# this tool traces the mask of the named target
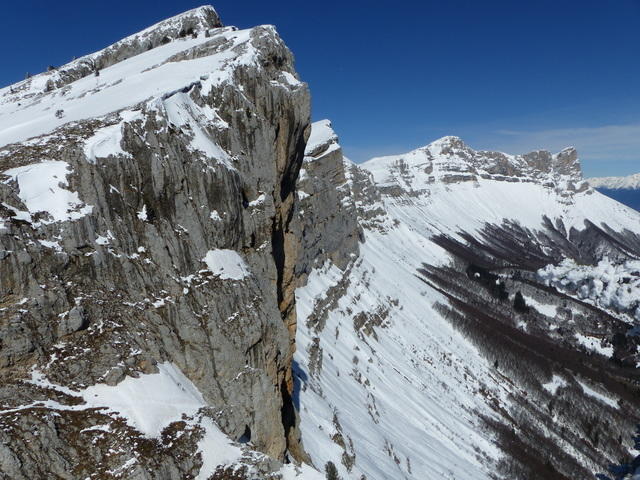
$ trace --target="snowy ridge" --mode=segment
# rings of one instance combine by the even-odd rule
[[[584,229],[586,219],[597,225],[605,223],[619,231],[627,229],[635,230],[639,217],[637,212],[591,189],[583,180],[576,152],[572,149],[566,149],[555,155],[542,151],[516,156],[495,152],[475,152],[456,137],[445,137],[423,148],[402,155],[373,158],[360,166],[371,172],[376,183],[385,195],[387,208],[414,224],[443,233],[454,234],[458,231],[476,231],[487,223],[501,223],[506,219],[511,219],[528,228],[539,228],[544,218],[561,219],[566,228]]]
[[[254,43],[266,35],[278,38],[272,25],[239,31],[233,27],[222,28],[212,7],[201,7],[160,23],[92,55],[75,61],[57,70],[39,75],[0,90],[0,147],[50,132],[63,124],[108,114],[144,101],[171,95],[200,81],[203,88],[231,81],[233,71],[243,65],[259,65],[259,52]],[[148,36],[161,38],[158,44],[149,45],[130,55],[113,54],[113,61],[100,67],[99,77],[92,74],[99,67],[92,67],[91,74],[70,78],[68,82],[58,87],[52,86],[50,82],[75,66],[86,63],[86,58],[98,58],[128,45],[143,43]],[[293,73],[283,72],[283,87],[296,88],[301,85]],[[189,35],[180,34],[186,21],[189,25]]]
[[[583,181],[580,167],[575,150],[570,147],[554,155],[544,151],[537,151],[522,155],[510,155],[499,152],[473,151],[460,138],[449,136],[435,141],[428,145],[405,154],[374,158],[361,165],[373,174],[377,184],[383,187],[398,187],[407,192],[422,192],[431,184],[440,182],[455,183],[488,179],[514,183],[529,182],[547,186],[560,192],[585,190],[587,186]]]
[[[29,87],[29,94],[23,98],[8,94],[0,106],[0,147],[47,133],[64,124],[74,121],[103,116],[152,98],[161,98],[164,94],[177,91],[190,85],[198,78],[217,84],[230,80],[230,72],[240,63],[252,64],[256,59],[256,51],[251,45],[252,30],[235,31],[221,28],[215,36],[207,37],[203,34],[196,38],[184,38],[158,47],[117,63],[102,70],[99,77],[90,76],[79,79],[60,89],[45,91],[33,83]],[[216,54],[199,58],[172,61],[171,58],[220,41],[227,42],[228,47]]]
[[[596,177],[588,179],[589,184],[594,188],[599,188],[615,190],[622,190],[626,189],[631,190],[636,190],[640,189],[640,173],[622,177]]]
[[[205,33],[212,28],[222,27],[219,17],[212,6],[202,6],[183,13],[157,23],[139,32],[129,36],[101,50],[74,60],[61,67],[50,67],[48,71],[29,78],[8,88],[0,89],[0,96],[11,94],[10,100],[26,99],[43,88],[47,91],[64,86],[87,75],[93,74],[97,71],[169,42],[176,39]]]

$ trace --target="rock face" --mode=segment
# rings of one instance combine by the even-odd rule
[[[104,50],[0,92],[4,133],[0,150],[0,376],[1,434],[0,471],[11,479],[111,477],[109,471],[127,478],[203,478],[214,473],[206,457],[221,446],[202,447],[220,428],[231,441],[251,442],[252,448],[277,460],[304,455],[297,434],[292,398],[291,363],[295,333],[294,277],[298,246],[291,224],[294,215],[295,187],[309,130],[309,92],[296,78],[292,56],[271,26],[242,31],[223,27],[212,7],[202,7],[161,23]],[[141,384],[166,378],[193,383],[204,407],[198,419],[185,420],[180,413],[155,434],[142,435],[140,419],[115,408],[104,412],[81,401],[94,384],[116,387],[139,377]],[[149,409],[175,404],[161,388]]]
[[[297,187],[299,200],[297,207],[298,225],[300,229],[298,236],[301,240],[300,254],[298,259],[296,276],[304,283],[306,276],[313,268],[318,267],[328,260],[343,269],[359,252],[360,227],[356,212],[356,199],[350,179],[352,165],[344,157],[336,135],[328,120],[313,123],[312,133],[307,144],[304,160]]]

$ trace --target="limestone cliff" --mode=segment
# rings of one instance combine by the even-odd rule
[[[206,444],[220,428],[231,441],[250,442],[250,449],[234,444],[249,467],[275,472],[279,467],[257,451],[279,461],[304,455],[298,440],[292,397],[291,362],[295,335],[294,270],[298,242],[291,231],[295,200],[295,186],[309,129],[309,92],[294,71],[292,55],[270,25],[243,30],[222,26],[212,7],[202,7],[161,23],[95,54],[1,90],[0,184],[0,471],[8,478],[112,478],[114,471],[124,478],[207,478],[213,471]],[[97,386],[111,392],[162,380],[178,386],[176,392],[196,391],[190,397],[201,409],[179,411],[150,433],[138,404],[133,414],[109,395],[103,410],[87,399]],[[161,397],[172,389],[160,389],[147,408],[174,408],[177,400]]]

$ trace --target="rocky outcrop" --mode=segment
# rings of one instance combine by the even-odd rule
[[[213,420],[232,441],[251,442],[252,448],[281,461],[292,455],[302,458],[292,401],[291,361],[294,348],[296,262],[298,249],[294,231],[295,185],[309,131],[309,95],[306,85],[296,79],[292,56],[271,26],[242,31],[222,27],[212,8],[204,7],[159,24],[90,57],[91,67],[83,59],[59,70],[55,86],[72,85],[74,94],[62,108],[79,118],[52,130],[45,128],[28,142],[6,144],[0,148],[0,377],[0,419],[0,470],[10,478],[84,478],[98,472],[117,471],[126,478],[190,478],[206,467],[208,451],[197,446]],[[116,387],[137,378],[161,378],[168,363],[195,385],[206,405],[197,420],[179,416],[150,439],[120,413],[91,408],[82,397],[95,384]],[[90,107],[134,77],[148,88],[149,97],[103,116]],[[11,90],[39,96],[38,105],[54,100],[58,91],[40,92],[32,79]],[[81,93],[83,78],[93,68],[102,69],[100,78],[114,82]],[[175,64],[185,74],[182,83],[162,83]],[[100,433],[90,448],[84,448],[93,433]],[[157,403],[173,403],[158,393]]]
[[[297,187],[298,202],[297,209],[299,236],[301,243],[300,255],[297,265],[297,275],[303,284],[308,273],[328,260],[343,269],[358,255],[361,235],[356,208],[356,201],[350,176],[351,164],[344,157],[336,135],[327,119],[314,123],[306,150],[304,161]]]

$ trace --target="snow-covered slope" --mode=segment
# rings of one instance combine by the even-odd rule
[[[589,178],[588,181],[591,186],[595,188],[600,188],[612,190],[628,189],[629,190],[636,190],[640,189],[640,173],[622,177],[597,177]]]
[[[607,463],[616,459],[616,447],[584,447],[580,438],[589,435],[575,421],[575,411],[598,412],[611,423],[597,426],[629,445],[636,406],[619,411],[620,385],[612,389],[609,375],[597,374],[614,354],[613,335],[630,327],[637,302],[629,306],[631,315],[596,323],[588,307],[544,288],[554,267],[546,268],[547,276],[536,277],[536,270],[575,253],[578,258],[639,255],[640,214],[590,189],[582,179],[575,150],[566,150],[554,156],[544,151],[517,157],[493,152],[474,152],[456,137],[446,137],[408,154],[373,159],[357,167],[346,161],[354,203],[378,212],[375,223],[359,212],[364,232],[358,255],[349,265],[339,267],[329,260],[311,272],[306,285],[298,289],[298,374],[302,438],[316,465],[331,460],[343,478],[387,479],[582,478],[606,471]],[[322,136],[335,144],[335,135],[326,123],[313,124],[314,146]],[[382,195],[376,199],[358,197],[365,183],[372,182]],[[607,355],[579,366],[583,348]],[[520,291],[528,305],[525,314],[514,307],[515,293]],[[548,358],[531,356],[532,346],[549,352]],[[557,374],[564,386],[547,389]],[[555,404],[553,419],[540,406]],[[634,345],[629,359],[633,366],[639,357]],[[563,354],[550,352],[565,341]],[[616,346],[616,358],[626,355]]]

